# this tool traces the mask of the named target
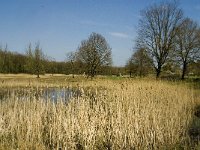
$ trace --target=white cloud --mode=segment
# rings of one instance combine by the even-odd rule
[[[132,38],[130,36],[124,33],[118,32],[110,32],[109,34],[115,37],[122,38]]]

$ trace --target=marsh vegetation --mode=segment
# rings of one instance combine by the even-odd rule
[[[65,81],[56,84],[60,89],[67,87],[71,89],[78,89],[82,93],[74,96],[66,103],[62,100],[55,102],[47,100],[43,97],[38,97],[37,94],[42,89],[48,89],[55,86],[54,83],[67,76],[59,76],[56,81],[54,77],[35,79],[30,83],[24,84],[31,79],[20,78],[6,81],[0,86],[10,89],[7,96],[1,99],[0,106],[0,149],[94,149],[185,149],[189,149],[196,144],[191,139],[189,132],[194,121],[195,105],[196,107],[199,99],[198,92],[181,83],[170,82],[157,80],[141,79],[126,79],[114,80],[101,77],[91,80],[79,77],[76,81],[73,77],[70,82]],[[21,85],[17,85],[17,81],[21,83]],[[27,91],[20,93],[18,91]]]

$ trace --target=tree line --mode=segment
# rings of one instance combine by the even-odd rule
[[[66,55],[66,61],[58,62],[43,53],[42,49],[39,43],[34,45],[30,44],[24,54],[21,54],[17,52],[12,52],[8,50],[7,46],[4,48],[0,47],[0,73],[22,73],[35,74],[39,78],[43,74],[47,73],[52,74],[72,74],[74,77],[74,74],[81,74],[81,75],[85,74],[88,78],[89,76],[93,77],[97,74],[104,75],[110,75],[115,74],[116,76],[120,72],[117,68],[121,67],[113,67],[109,64],[111,61],[111,48],[107,47],[109,49],[104,49],[108,45],[106,42],[104,37],[99,34],[92,33],[88,41],[87,40],[82,42],[80,48],[80,54],[76,53],[70,52]],[[90,52],[92,49],[94,53],[90,54]],[[92,41],[93,44],[89,43]],[[89,46],[91,48],[88,50]]]
[[[165,75],[177,75],[181,74],[181,78],[184,79],[186,74],[200,75],[200,28],[197,22],[196,22],[190,18],[184,16],[182,11],[175,2],[162,2],[150,6],[141,11],[141,17],[139,21],[137,37],[135,41],[134,51],[124,67],[116,67],[112,66],[112,50],[105,38],[100,33],[93,33],[86,39],[82,41],[76,51],[67,53],[66,57],[66,61],[58,62],[44,54],[39,43],[38,43],[33,46],[30,44],[24,54],[8,51],[7,45],[5,48],[0,48],[0,73],[23,73],[36,74],[38,78],[40,74],[48,73],[55,74],[55,73],[70,74],[74,77],[75,74],[83,74],[88,77],[93,77],[96,75],[130,75],[130,77],[135,76],[145,76],[153,73],[158,78],[162,73]]]

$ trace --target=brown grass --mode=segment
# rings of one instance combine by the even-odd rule
[[[182,85],[173,85],[162,81],[136,80],[130,80],[114,81],[102,79],[95,80],[86,82],[83,80],[78,84],[63,83],[58,86],[74,86],[82,91],[82,96],[72,98],[68,104],[61,102],[56,104],[49,101],[45,102],[42,98],[37,98],[34,90],[30,90],[33,86],[37,85],[38,81],[34,81],[35,83],[29,85],[25,90],[29,91],[26,97],[19,97],[17,92],[12,92],[10,96],[1,101],[0,106],[0,149],[56,149],[60,148],[71,149],[142,149],[189,149],[188,138],[188,131],[192,118],[193,108],[195,104],[195,99],[193,91]],[[41,82],[41,87],[47,87],[50,83]],[[18,83],[12,83],[16,87]],[[52,86],[56,85],[52,82]]]

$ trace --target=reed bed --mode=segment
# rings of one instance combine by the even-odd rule
[[[139,80],[124,80],[120,82],[116,82],[107,80],[95,80],[88,83],[81,83],[76,87],[81,91],[81,95],[73,97],[66,103],[60,100],[56,104],[50,100],[45,100],[41,97],[37,96],[38,90],[30,90],[31,87],[24,89],[28,91],[25,96],[21,96],[15,91],[10,93],[10,95],[2,99],[0,103],[0,149],[77,149],[84,149],[88,150],[95,149],[111,149],[115,150],[122,149],[150,150],[157,149],[189,149],[188,136],[188,129],[192,120],[193,109],[195,105],[195,98],[192,90],[184,86],[159,81]]]

